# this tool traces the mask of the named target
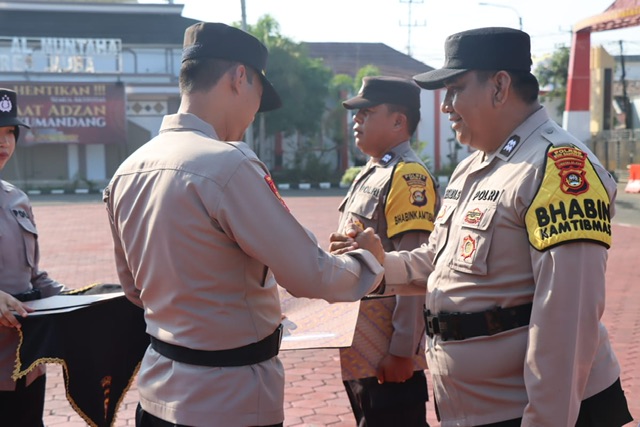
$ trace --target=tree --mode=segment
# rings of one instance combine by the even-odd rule
[[[366,77],[376,76],[380,76],[380,70],[376,65],[368,64],[358,70],[354,79],[354,87],[356,94],[362,85],[363,78]]]
[[[338,74],[333,77],[329,85],[330,101],[330,106],[324,120],[324,129],[332,140],[336,141],[336,148],[340,156],[341,162],[338,166],[342,169],[346,169],[348,158],[355,159],[354,163],[363,163],[366,161],[365,157],[359,150],[355,150],[350,143],[351,139],[348,127],[347,113],[342,105],[342,101],[346,99],[359,91],[364,77],[371,76],[380,76],[380,69],[374,65],[368,64],[358,70],[354,79],[345,74]]]
[[[351,96],[353,90],[354,82],[351,76],[344,74],[335,74],[332,78],[329,84],[329,95],[323,125],[323,130],[328,137],[340,145],[344,142],[344,118],[347,113],[341,102]]]
[[[559,113],[564,112],[566,98],[569,62],[570,54],[570,49],[565,46],[561,46],[548,58],[540,62],[536,67],[534,73],[537,77],[542,89],[549,89],[548,93],[542,96],[542,99],[559,99],[560,101],[558,108]]]
[[[335,74],[332,78],[329,84],[329,94],[331,99],[337,101],[335,102],[341,101],[344,96],[348,95],[352,92],[354,85],[354,79],[350,76],[346,74]]]
[[[269,51],[269,57],[267,65],[266,74],[283,100],[283,107],[270,113],[266,116],[266,133],[271,136],[277,132],[289,133],[296,131],[304,135],[313,135],[320,131],[320,118],[324,111],[325,101],[328,95],[328,87],[332,74],[331,70],[324,66],[321,60],[310,58],[303,46],[282,35],[277,21],[269,15],[265,15],[260,18],[255,26],[248,26],[248,31],[254,35],[266,45]]]

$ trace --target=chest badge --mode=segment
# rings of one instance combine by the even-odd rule
[[[436,221],[439,221],[443,219],[446,215],[450,207],[449,205],[443,205],[440,209],[436,218]]]
[[[483,213],[480,209],[476,208],[474,210],[470,211],[467,212],[465,217],[464,222],[468,224],[475,225],[479,224],[484,214]]]
[[[470,258],[472,257],[476,250],[477,244],[475,239],[471,235],[467,235],[463,240],[461,247],[461,256],[465,262],[470,262]]]

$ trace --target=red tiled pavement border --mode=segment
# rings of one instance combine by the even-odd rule
[[[76,196],[72,201],[51,203],[44,196],[35,200],[34,209],[39,230],[42,256],[41,267],[47,270],[51,276],[71,287],[78,287],[95,282],[112,283],[117,282],[106,216],[102,204],[94,198]],[[640,347],[640,293],[635,287],[640,283],[640,270],[637,265],[640,246],[640,227],[614,226],[614,243],[609,255],[607,307],[604,319],[623,369],[621,378],[636,422],[628,426],[635,426],[640,418],[640,367],[637,360]],[[285,412],[285,427],[316,426],[351,427],[355,425],[344,390],[341,383],[337,350],[304,350],[282,352],[281,356],[286,369]],[[302,197],[285,196],[285,200],[298,219],[316,234],[322,247],[326,247],[329,233],[334,230],[337,220],[337,208],[341,196],[315,197],[318,193],[311,192]],[[62,375],[59,366],[49,366],[48,372],[45,415],[45,424],[50,427],[78,427],[86,425],[71,408],[65,399]],[[125,396],[115,426],[133,426],[137,394],[135,385]],[[429,422],[433,427],[437,425],[431,401],[428,405]]]

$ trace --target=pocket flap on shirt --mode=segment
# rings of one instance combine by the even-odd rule
[[[458,203],[447,203],[445,202],[440,208],[435,219],[434,223],[437,225],[444,224],[448,222],[453,213],[456,209]]]
[[[486,230],[489,226],[496,211],[496,205],[492,203],[487,203],[483,204],[477,203],[468,206],[467,210],[462,217],[462,227],[480,230]]]
[[[17,217],[16,218],[16,219],[22,228],[26,231],[32,234],[37,235],[37,230],[35,226],[31,221],[29,218]]]
[[[353,200],[347,208],[349,212],[360,216],[369,219],[373,219],[379,202],[378,198],[364,193],[359,193],[354,196]]]

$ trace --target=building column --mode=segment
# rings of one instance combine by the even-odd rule
[[[105,144],[88,144],[86,147],[86,179],[92,181],[101,181],[106,179],[106,167]]]
[[[68,144],[67,147],[68,174],[67,179],[72,180],[79,176],[78,175],[80,171],[79,146],[76,144]]]
[[[338,164],[339,172],[344,173],[349,167],[349,152],[351,139],[350,134],[351,129],[349,125],[349,117],[353,114],[351,110],[347,110],[343,113],[342,128],[342,134],[343,139],[342,144],[340,147],[339,155],[340,157],[340,163]],[[349,94],[346,90],[342,89],[340,92],[340,99],[347,99]]]
[[[578,32],[574,32],[569,65],[565,111],[563,117],[563,128],[569,132],[581,141],[587,141],[590,136],[590,108],[589,104],[590,88],[590,31],[582,31]]]

